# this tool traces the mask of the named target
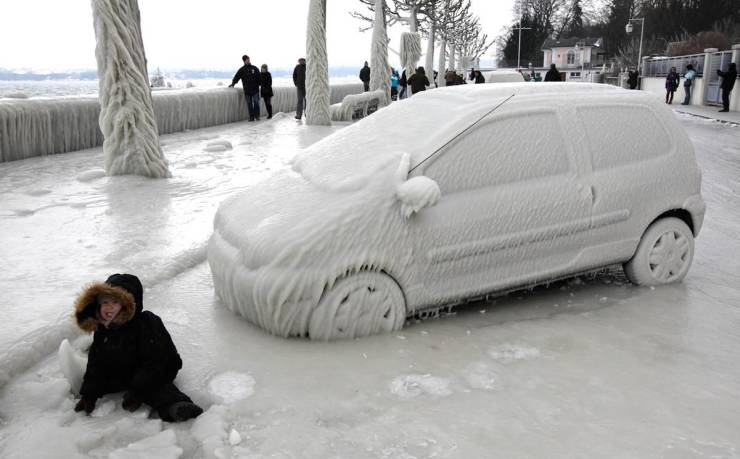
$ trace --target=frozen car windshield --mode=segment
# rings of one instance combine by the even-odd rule
[[[484,104],[472,102],[465,94],[446,93],[443,97],[427,97],[423,94],[393,104],[362,120],[351,125],[312,145],[293,160],[293,168],[309,181],[323,188],[342,190],[354,190],[362,188],[374,177],[380,174],[392,174],[396,172],[405,152],[410,156],[412,167],[465,128],[505,98],[489,100]]]

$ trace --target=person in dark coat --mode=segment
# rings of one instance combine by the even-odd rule
[[[97,399],[106,394],[124,391],[122,407],[129,411],[135,411],[144,403],[156,410],[163,421],[180,422],[199,416],[203,410],[173,384],[177,372],[182,368],[182,361],[172,340],[161,319],[151,312],[143,310],[143,288],[138,278],[130,274],[113,274],[103,283],[94,283],[88,286],[77,299],[75,305],[75,319],[78,326],[84,331],[93,333],[93,342],[90,348],[86,370],[80,391],[81,398],[73,409],[78,412],[83,411],[89,414],[94,410]]]
[[[429,80],[425,74],[424,68],[420,66],[412,76],[408,80],[408,85],[411,86],[412,95],[425,90],[430,84]]]
[[[363,83],[365,92],[369,91],[370,75],[370,68],[367,61],[365,61],[363,66],[361,70],[360,69],[359,77]]]
[[[259,73],[259,69],[255,66],[251,64],[249,56],[245,55],[242,58],[244,64],[236,73],[229,87],[234,87],[237,82],[241,79],[244,90],[249,116],[249,121],[259,120],[260,115],[259,98],[259,84],[260,80]]]
[[[266,109],[268,114],[267,119],[271,119],[273,114],[271,99],[274,95],[272,87],[272,79],[271,74],[268,70],[268,66],[266,64],[262,64],[260,74],[260,94],[265,104]]]
[[[729,64],[726,72],[722,72],[721,70],[717,70],[718,75],[723,78],[721,85],[722,93],[723,109],[719,112],[729,112],[729,104],[730,94],[735,84],[737,77],[737,72],[736,63],[733,62]]]
[[[545,82],[560,82],[561,80],[560,72],[557,69],[555,64],[553,63],[548,71],[545,76]]]
[[[456,85],[456,74],[454,70],[451,70],[449,68],[445,74],[445,85],[447,86],[451,86]]]
[[[666,104],[672,104],[673,96],[679,85],[679,80],[680,78],[677,72],[675,67],[672,67],[666,78],[665,86],[666,92]]]
[[[398,99],[404,99],[408,96],[407,91],[408,93],[408,82],[405,68],[402,72],[399,84],[401,88],[398,97]]]
[[[480,71],[481,70],[475,70],[475,75],[474,80],[475,78],[475,84],[480,84],[485,83],[485,78]]]
[[[296,118],[301,120],[305,106],[306,88],[305,84],[306,72],[306,62],[305,58],[300,58],[293,72],[293,81],[296,88],[297,95]]]
[[[628,73],[628,84],[630,89],[632,90],[636,89],[638,85],[638,81],[639,73],[637,70],[630,70]]]

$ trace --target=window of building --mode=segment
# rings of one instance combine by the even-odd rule
[[[572,65],[570,64],[575,64],[576,55],[575,51],[571,50],[569,51],[568,51],[566,59],[567,59],[567,64]]]
[[[439,154],[426,170],[424,174],[437,181],[443,194],[499,185],[508,183],[564,173],[568,171],[568,156],[566,152],[566,146],[558,119],[555,112],[540,112],[485,121],[452,144]]]
[[[654,113],[645,106],[618,106],[584,106],[577,109],[579,118],[586,131],[590,146],[593,166],[595,170],[606,169],[618,166],[647,160],[670,153],[672,147],[672,143],[666,131]]]

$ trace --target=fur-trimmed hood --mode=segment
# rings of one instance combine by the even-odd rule
[[[136,276],[128,274],[114,274],[107,279],[105,283],[93,283],[87,286],[78,297],[75,303],[75,313],[74,317],[77,325],[84,331],[89,333],[97,330],[99,325],[98,314],[99,303],[98,298],[102,295],[114,298],[120,302],[122,306],[121,310],[111,323],[119,327],[132,320],[143,308],[143,289],[139,280]]]

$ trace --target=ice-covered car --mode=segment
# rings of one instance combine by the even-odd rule
[[[399,329],[410,314],[485,294],[510,290],[622,263],[631,282],[653,286],[683,280],[691,263],[695,238],[702,225],[705,206],[700,194],[701,177],[690,140],[673,115],[654,95],[605,85],[570,83],[535,84],[460,85],[426,92],[390,106],[319,141],[295,157],[291,167],[221,203],[207,251],[216,292],[228,308],[274,334],[322,339],[358,336]]]
[[[485,79],[486,83],[507,83],[524,82],[525,80],[524,76],[519,71],[507,69],[502,70],[488,71],[482,73]]]

